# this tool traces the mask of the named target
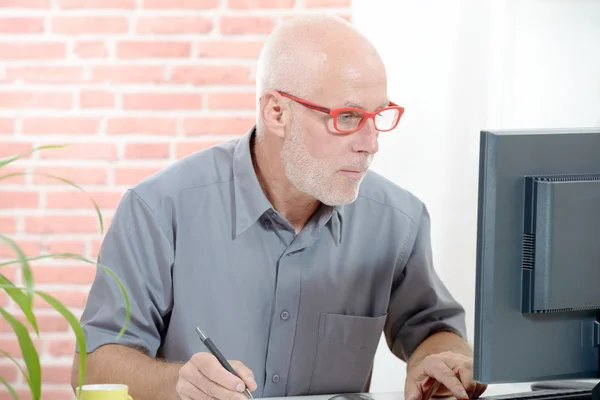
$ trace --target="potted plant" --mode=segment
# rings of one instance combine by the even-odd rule
[[[13,250],[16,258],[6,261],[0,262],[0,290],[6,292],[19,308],[25,318],[24,322],[0,306],[0,316],[8,322],[17,337],[25,367],[20,364],[12,355],[1,349],[0,353],[14,362],[21,371],[29,387],[32,399],[37,400],[41,398],[41,385],[42,379],[39,355],[33,343],[30,333],[30,328],[39,338],[39,331],[33,306],[35,296],[39,296],[66,319],[75,335],[80,356],[79,385],[83,385],[86,371],[86,343],[84,333],[79,321],[71,311],[61,302],[56,298],[35,288],[35,280],[29,263],[34,260],[50,258],[70,258],[96,265],[106,271],[117,283],[125,299],[126,307],[126,316],[119,337],[125,332],[130,318],[130,303],[124,286],[112,271],[107,266],[101,265],[79,254],[67,253],[57,253],[34,256],[26,256],[16,241],[0,232],[0,242],[5,243]],[[0,159],[0,181],[14,176],[28,174],[25,172],[3,173],[3,168],[29,154],[39,150],[62,147],[66,145],[50,145],[37,147],[4,159]],[[3,273],[2,268],[9,265],[18,265],[22,278],[23,286],[17,286]],[[35,174],[58,180],[80,191],[85,192],[79,185],[62,177],[45,174]],[[103,217],[100,209],[94,200],[88,196],[95,209],[99,220],[100,232],[104,233]],[[8,390],[14,399],[18,399],[18,395],[10,383],[4,377],[0,376],[0,381]]]

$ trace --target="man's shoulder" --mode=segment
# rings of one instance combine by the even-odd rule
[[[235,139],[214,145],[186,156],[142,180],[130,189],[146,202],[150,208],[154,208],[167,197],[175,197],[185,193],[190,190],[204,188],[210,190],[210,186],[231,181],[233,177],[232,166],[235,147],[239,139]]]
[[[406,216],[415,222],[419,219],[424,207],[423,201],[410,191],[380,174],[374,171],[370,170],[361,184],[358,200],[362,203],[365,203],[369,208],[376,207],[380,207],[393,213],[399,213]]]

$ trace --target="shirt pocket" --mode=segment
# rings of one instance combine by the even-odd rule
[[[362,391],[370,374],[374,357],[383,329],[387,315],[372,317],[322,313],[319,322],[319,332],[316,357],[309,389],[309,394],[357,393]]]

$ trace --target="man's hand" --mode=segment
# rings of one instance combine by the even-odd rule
[[[488,387],[484,384],[473,381],[473,359],[461,354],[450,352],[443,352],[429,355],[417,364],[411,366],[408,371],[405,388],[405,400],[429,400],[427,395],[440,396],[449,396],[453,395],[458,399],[478,398]]]
[[[242,379],[235,376],[225,369],[213,355],[208,353],[196,353],[179,371],[179,377],[176,386],[176,390],[182,400],[201,400],[208,399],[231,400],[242,400],[247,399],[243,393],[246,387],[251,391],[256,390],[257,386],[252,371],[239,361],[229,361],[231,365],[236,372]]]

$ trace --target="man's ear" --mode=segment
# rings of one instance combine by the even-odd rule
[[[260,102],[260,115],[262,119],[262,122],[268,132],[270,132],[281,138],[285,137],[285,128],[289,121],[291,113],[290,112],[289,105],[284,101],[283,97],[273,90],[268,90],[262,95]]]

